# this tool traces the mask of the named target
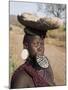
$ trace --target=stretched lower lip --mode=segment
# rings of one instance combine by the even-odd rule
[[[43,68],[48,68],[49,65],[47,57],[46,57],[43,55],[40,56],[40,55],[36,57],[38,65]]]

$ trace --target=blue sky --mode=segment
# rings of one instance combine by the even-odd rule
[[[10,15],[18,15],[20,13],[27,12],[36,13],[38,15],[39,14],[41,16],[46,16],[42,13],[37,11],[37,3],[24,2],[16,2],[10,1]]]
[[[47,12],[45,13],[44,13],[40,10],[39,12],[38,10],[38,6],[36,5],[40,2],[36,3],[38,2],[31,2],[17,1],[10,1],[10,15],[16,15],[26,12],[30,12],[35,14],[39,16],[44,16],[42,17],[46,16],[51,17],[55,17],[51,15],[53,14],[48,14],[47,16]],[[44,7],[43,6],[43,8],[44,8]]]

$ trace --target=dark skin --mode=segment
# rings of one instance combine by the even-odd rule
[[[27,41],[25,46],[28,50],[30,55],[33,56],[40,55],[44,55],[44,39],[43,39],[38,36],[33,36],[30,40],[28,44]]]
[[[22,67],[24,65],[20,66],[13,75],[13,77],[11,81],[11,88],[28,88],[28,87],[34,87],[34,84],[32,78],[25,71],[24,72],[22,71]],[[24,43],[24,48],[27,48],[29,52],[30,57],[36,57],[36,55],[44,55],[44,39],[40,38],[39,36],[31,36],[28,41],[29,42],[25,41],[25,43]],[[43,72],[46,73],[44,75],[46,75],[47,81],[49,81],[50,82],[50,85],[56,85],[53,83],[53,79],[55,79],[53,78],[53,73],[51,67],[50,66],[47,69],[43,70]],[[36,67],[34,67],[35,69]],[[25,38],[28,39],[28,38]],[[35,62],[33,61],[33,62]],[[14,77],[16,77],[14,78]],[[29,58],[29,57],[28,57]],[[32,59],[31,59],[32,60]],[[44,76],[43,76],[44,77]],[[52,83],[51,83],[52,82]]]
[[[41,68],[37,62],[36,59],[37,56],[39,55],[43,56],[44,54],[44,39],[39,36],[35,36],[37,35],[29,37],[30,38],[28,43],[27,41],[26,44],[24,44],[28,50],[29,52],[30,63],[32,64],[33,68],[37,69],[41,69]]]

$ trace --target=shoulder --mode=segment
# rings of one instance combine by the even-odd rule
[[[18,88],[22,87],[20,88],[27,87],[34,86],[33,83],[32,79],[26,72],[23,68],[23,65],[21,65],[14,73],[11,80],[11,88],[16,88],[20,87]]]

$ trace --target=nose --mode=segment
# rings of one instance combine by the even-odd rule
[[[40,47],[39,46],[37,50],[39,51],[42,51],[42,48]]]
[[[37,49],[38,53],[43,54],[44,54],[44,48],[40,47]]]

